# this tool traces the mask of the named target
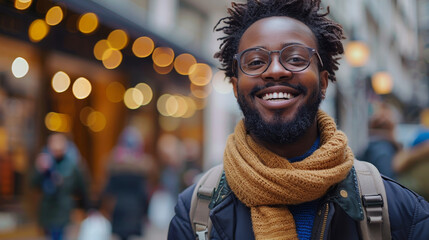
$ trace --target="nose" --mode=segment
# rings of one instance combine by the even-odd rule
[[[293,72],[290,71],[283,67],[284,66],[280,63],[280,59],[278,54],[272,54],[271,57],[271,62],[267,69],[261,74],[261,77],[266,81],[280,81],[289,79],[293,77]]]

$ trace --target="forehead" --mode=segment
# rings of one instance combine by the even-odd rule
[[[285,44],[292,43],[298,43],[317,49],[317,43],[315,35],[307,25],[297,20],[289,17],[281,16],[270,17],[261,19],[252,24],[243,34],[240,40],[238,52],[239,52],[252,47],[263,47],[269,50],[277,50],[282,48]]]

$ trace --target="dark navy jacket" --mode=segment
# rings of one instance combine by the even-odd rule
[[[330,239],[347,240],[361,239],[359,231],[359,222],[363,217],[363,210],[353,167],[347,178],[332,188],[322,200],[314,222],[312,239]],[[383,177],[387,197],[392,238],[396,240],[429,240],[429,203],[420,196],[388,178]],[[250,211],[233,193],[226,184],[220,198],[216,197],[216,192],[214,199],[219,199],[210,211],[210,216],[213,225],[210,239],[249,240],[254,239],[251,220]],[[195,239],[189,217],[189,212],[192,195],[195,185],[193,185],[180,194],[175,209],[175,215],[170,224],[168,236],[169,240],[178,239],[183,240],[187,239],[191,240]],[[339,194],[342,189],[348,192],[347,197],[343,197]]]

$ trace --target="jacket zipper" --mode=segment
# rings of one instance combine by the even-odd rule
[[[328,215],[329,211],[329,203],[326,203],[326,207],[324,213],[322,227],[321,231],[320,240],[323,240],[324,239],[324,235],[327,222]]]

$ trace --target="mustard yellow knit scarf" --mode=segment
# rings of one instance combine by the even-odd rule
[[[339,182],[345,178],[352,167],[354,156],[347,144],[347,139],[344,133],[336,129],[336,124],[326,113],[319,111],[317,115],[318,126],[320,131],[321,145],[313,154],[301,161],[292,163],[259,145],[247,134],[242,121],[238,123],[234,133],[229,136],[224,156],[224,167],[227,180],[230,187],[239,200],[251,209],[251,216],[255,239],[298,239],[294,219],[287,206],[293,204],[298,204],[314,200],[323,196],[331,186]]]

